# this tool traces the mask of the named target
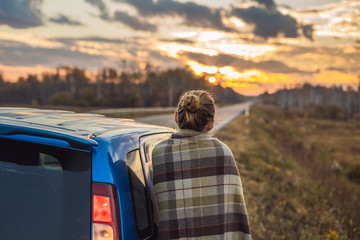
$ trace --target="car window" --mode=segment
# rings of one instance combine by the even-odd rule
[[[91,227],[90,217],[91,209],[91,153],[70,149],[5,139],[0,139],[0,225],[1,239],[53,239],[57,240],[64,239],[90,239]]]
[[[154,141],[146,142],[144,145],[145,161],[149,168],[150,178],[152,182],[153,179],[153,169],[152,158],[152,154],[154,147],[162,140],[157,140],[159,141]]]
[[[144,238],[150,236],[152,232],[152,228],[150,218],[150,213],[149,208],[148,197],[146,188],[144,175],[139,152],[140,151],[136,150],[127,154],[126,161],[129,177],[133,207],[135,217],[137,232],[140,238]]]
[[[149,176],[148,180],[151,184],[152,183],[153,175],[152,153],[156,145],[162,141],[169,138],[171,134],[169,133],[163,133],[165,134],[160,134],[152,135],[144,137],[141,139],[142,153],[144,168],[149,171],[148,172]]]
[[[153,188],[152,182],[153,176],[153,171],[152,154],[153,150],[157,144],[166,139],[170,137],[171,133],[164,133],[160,134],[152,135],[142,137],[140,142],[141,148],[141,156],[145,174],[145,180],[147,188],[148,189],[151,202],[151,211],[153,218],[152,217],[154,230],[155,233],[159,223],[158,207],[157,206],[155,194]]]

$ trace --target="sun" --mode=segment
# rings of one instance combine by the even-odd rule
[[[209,79],[208,79],[210,83],[215,83],[216,82],[216,78],[214,77],[209,77]]]

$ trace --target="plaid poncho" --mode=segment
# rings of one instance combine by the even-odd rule
[[[153,182],[160,216],[158,239],[186,239],[190,238],[207,239],[251,239],[249,224],[240,177],[231,150],[222,142],[203,133],[183,129],[175,133],[168,139],[163,141],[156,146],[153,152]]]

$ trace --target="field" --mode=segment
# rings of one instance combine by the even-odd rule
[[[243,184],[253,239],[301,239],[325,239],[329,240],[342,239],[360,239],[360,121],[355,119],[341,120],[332,120],[321,118],[310,118],[305,112],[284,110],[276,107],[261,105],[252,106],[250,116],[247,120],[243,114],[234,120],[215,135],[231,148],[237,161]]]

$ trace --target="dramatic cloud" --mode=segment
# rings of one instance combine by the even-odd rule
[[[100,13],[100,17],[105,20],[109,19],[109,15],[108,10],[104,2],[102,1],[104,0],[84,0],[87,2],[99,9]]]
[[[39,26],[43,25],[42,17],[42,13],[39,7],[42,2],[41,0],[0,0],[0,25],[8,25],[14,28],[27,28]]]
[[[153,32],[157,30],[157,28],[155,25],[148,23],[144,21],[142,21],[137,17],[135,17],[128,15],[126,12],[118,11],[116,12],[115,12],[113,20],[122,22],[122,23],[131,28],[135,30],[147,31],[151,31]]]
[[[298,31],[297,21],[290,16],[284,15],[277,11],[273,12],[268,11],[267,9],[255,7],[251,7],[246,9],[239,8],[235,8],[232,12],[234,16],[238,17],[248,23],[255,24],[254,34],[265,38],[270,37],[275,37],[279,35],[277,34],[283,33],[287,37],[294,38],[298,36],[297,29]]]
[[[190,59],[192,59],[202,64],[210,66],[215,66],[220,67],[231,66],[235,68],[239,71],[242,71],[250,69],[256,69],[264,71],[270,73],[311,73],[309,72],[305,72],[295,68],[292,68],[281,62],[272,60],[266,61],[256,62],[236,57],[230,55],[222,54],[215,56],[210,56],[202,54],[196,53],[186,52],[188,53],[183,53]]]
[[[6,41],[0,40],[0,46],[1,64],[11,66],[32,66],[41,65],[49,67],[55,67],[61,64],[66,64],[81,67],[88,68],[97,68],[102,65],[106,61],[106,57],[99,55],[92,55],[77,51],[73,51],[67,48],[50,48],[32,47],[28,45],[22,43],[10,41]]]
[[[133,30],[148,31],[156,31],[157,27],[154,25],[144,21],[137,17],[132,16],[125,12],[121,11],[116,11],[113,17],[111,17],[108,11],[107,7],[103,1],[104,0],[84,0],[87,2],[96,7],[100,12],[100,16],[103,20],[121,22],[125,25],[133,29]]]
[[[272,37],[276,37],[282,34],[288,38],[295,38],[299,36],[299,29],[307,39],[313,40],[312,36],[314,28],[312,24],[302,24],[298,22],[295,18],[289,15],[285,15],[278,11],[276,5],[273,0],[256,0],[260,5],[259,7],[241,8],[233,8],[232,15],[237,17],[241,19],[247,23],[255,25],[254,32],[255,35],[260,36],[264,38]],[[263,5],[266,7],[261,7]]]
[[[158,0],[156,3],[151,0],[113,0],[119,2],[125,2],[135,7],[138,11],[140,16],[179,16],[184,18],[184,25],[190,26],[215,29],[223,31],[232,31],[232,29],[226,27],[222,21],[221,11],[218,9],[213,9],[191,2],[187,2],[183,3],[172,0]]]
[[[57,17],[49,18],[49,21],[59,24],[62,24],[74,26],[83,26],[83,24],[81,22],[71,19],[68,17],[62,14],[58,14],[58,16]]]
[[[162,68],[177,67],[184,65],[180,60],[164,55],[157,50],[151,48],[152,39],[135,37],[122,39],[95,37],[88,37],[86,38],[53,38],[48,40],[55,42],[59,46],[50,46],[46,47],[40,46],[30,46],[29,44],[18,41],[6,40],[0,40],[0,54],[1,58],[0,65],[11,66],[25,66],[30,67],[41,66],[49,68],[53,68],[61,64],[76,66],[90,70],[94,70],[110,66],[123,67],[123,61],[128,62],[127,67],[132,68],[136,67],[140,69],[140,64],[151,63],[151,65]]]
[[[261,4],[265,5],[267,9],[269,9],[276,8],[276,5],[274,1],[272,0],[255,0],[260,4]]]

